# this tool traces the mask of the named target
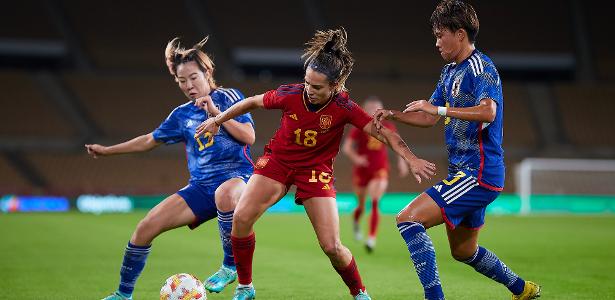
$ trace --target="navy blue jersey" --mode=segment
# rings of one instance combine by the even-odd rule
[[[505,170],[502,144],[503,130],[503,102],[502,87],[499,75],[496,68],[491,59],[476,49],[468,58],[459,64],[453,63],[446,65],[443,69],[439,81],[433,94],[430,99],[431,103],[437,106],[456,107],[471,107],[479,105],[480,101],[487,98],[491,99],[497,103],[497,110],[495,120],[490,123],[463,120],[449,117],[445,118],[445,136],[449,158],[449,174],[455,174],[460,171],[466,172],[477,178],[480,185],[489,189],[499,191],[504,187]]]
[[[209,133],[197,139],[193,138],[197,127],[209,117],[204,110],[195,106],[193,102],[187,102],[174,109],[167,118],[153,133],[154,139],[169,144],[182,142],[186,144],[186,152],[191,182],[203,182],[218,181],[222,178],[229,178],[252,174],[253,168],[250,153],[250,146],[236,140],[221,126],[219,132],[213,136]],[[210,95],[214,103],[222,112],[235,103],[245,98],[242,93],[235,89],[217,88]],[[247,113],[233,119],[242,123],[253,123],[251,115]]]

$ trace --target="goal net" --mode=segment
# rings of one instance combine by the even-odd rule
[[[518,165],[516,174],[517,192],[520,196],[521,202],[520,212],[524,215],[533,211],[532,199],[546,195],[595,196],[611,196],[615,198],[615,160],[577,159],[533,158],[526,158]],[[564,196],[562,201],[566,201]]]

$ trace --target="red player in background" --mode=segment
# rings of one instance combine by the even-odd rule
[[[360,241],[363,238],[360,230],[360,219],[365,209],[366,198],[369,195],[372,201],[372,209],[369,221],[369,228],[368,237],[365,243],[367,251],[371,253],[376,245],[376,237],[379,220],[378,204],[386,190],[388,185],[389,165],[387,147],[376,138],[356,128],[351,128],[350,132],[347,137],[343,145],[343,151],[349,158],[352,162],[353,166],[352,176],[354,191],[358,199],[358,205],[353,214],[353,228],[355,239]],[[376,97],[370,97],[365,102],[363,107],[368,114],[372,115],[379,109],[383,108],[382,102]],[[404,178],[408,173],[408,166],[400,155],[397,164],[399,175]],[[390,122],[383,122],[383,125],[395,133],[396,131],[394,124]]]

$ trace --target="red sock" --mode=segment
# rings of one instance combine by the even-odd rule
[[[359,292],[359,290],[365,291],[365,287],[362,282],[354,257],[353,257],[350,263],[347,267],[343,268],[335,268],[335,269],[348,287],[352,296],[356,296]]]
[[[361,216],[364,210],[364,207],[361,205],[358,205],[354,211],[353,218],[354,216],[354,222],[357,223],[358,223]]]
[[[378,199],[373,199],[372,202],[372,209],[370,221],[369,226],[369,236],[371,237],[375,237],[376,235],[379,222],[379,220]]]
[[[238,238],[234,236],[231,236],[231,240],[233,251],[234,258],[236,265],[238,277],[238,283],[246,285],[252,283],[252,266],[253,256],[255,248],[255,234],[253,233],[248,236],[243,238]]]

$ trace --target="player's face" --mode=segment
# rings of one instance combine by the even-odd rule
[[[454,61],[461,51],[462,46],[461,41],[458,37],[457,34],[445,28],[434,28],[434,34],[436,38],[436,47],[442,57],[446,62],[450,62]]]
[[[330,82],[325,74],[315,71],[311,68],[308,67],[305,74],[305,89],[308,97],[308,101],[313,104],[322,104],[327,102],[331,97],[334,91],[334,86]]]
[[[204,73],[198,66],[196,62],[192,61],[184,63],[177,66],[177,78],[179,86],[182,91],[190,100],[194,100],[201,97],[207,96],[211,92],[211,88],[208,82],[207,77],[210,73]]]

